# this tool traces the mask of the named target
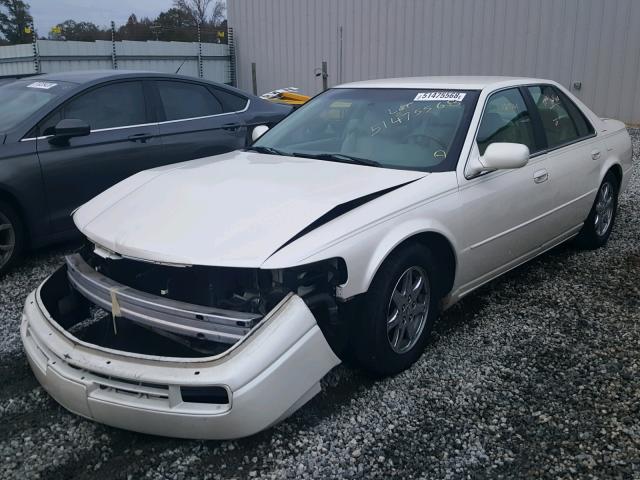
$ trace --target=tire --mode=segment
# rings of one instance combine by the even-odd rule
[[[397,374],[412,365],[420,356],[428,339],[430,331],[438,314],[439,299],[438,290],[433,282],[437,277],[435,263],[429,250],[422,245],[412,244],[390,255],[381,266],[363,300],[357,324],[358,328],[352,334],[356,363],[365,370],[375,376],[385,376]],[[402,294],[409,282],[415,287],[410,296]],[[419,277],[427,280],[419,287]]]
[[[3,276],[17,261],[21,256],[24,246],[24,229],[20,217],[12,206],[0,200],[0,276]]]
[[[581,230],[576,238],[576,245],[580,248],[590,250],[600,248],[606,244],[611,234],[617,213],[619,185],[617,177],[612,172],[608,172],[605,176],[599,188],[591,210]]]

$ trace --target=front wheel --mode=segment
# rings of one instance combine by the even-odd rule
[[[437,277],[434,261],[429,250],[422,245],[414,244],[394,253],[383,263],[375,277],[364,299],[364,304],[361,310],[358,328],[353,334],[356,357],[359,364],[366,370],[375,375],[382,376],[396,374],[406,369],[418,359],[424,348],[432,326],[438,314],[439,291],[433,283]]]
[[[18,215],[12,207],[4,202],[0,201],[0,276],[7,272],[19,257],[22,251],[23,237],[23,231],[22,224]]]
[[[607,242],[613,228],[614,223],[617,211],[619,183],[616,177],[612,172],[608,172],[604,178],[597,193],[595,201],[584,225],[576,238],[576,243],[580,248],[589,249],[595,249],[604,246]]]

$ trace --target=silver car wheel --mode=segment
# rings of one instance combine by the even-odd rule
[[[15,249],[15,231],[13,225],[7,216],[0,211],[0,268],[6,265],[12,256]]]
[[[387,335],[389,343],[393,351],[400,354],[406,353],[413,348],[418,341],[425,327],[429,309],[431,291],[428,276],[423,268],[416,266],[411,266],[401,275],[394,288],[388,305],[387,318]]]
[[[595,207],[596,212],[594,219],[595,232],[600,237],[604,236],[610,227],[613,218],[615,202],[614,201],[614,186],[609,182],[604,182],[599,190]]]

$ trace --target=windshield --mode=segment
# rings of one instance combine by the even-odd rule
[[[330,90],[320,95],[286,118],[257,141],[252,148],[266,153],[318,158],[322,160],[343,161],[392,168],[431,171],[454,170],[478,95],[477,91],[413,89],[338,89]]]
[[[12,128],[17,125],[43,106],[75,86],[70,83],[55,81],[32,80],[20,80],[5,84],[0,85],[0,132],[4,132]]]

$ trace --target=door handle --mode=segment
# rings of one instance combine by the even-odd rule
[[[147,140],[153,137],[153,135],[148,133],[140,133],[138,134],[134,134],[129,136],[128,139],[129,141],[136,142],[146,143]]]
[[[236,124],[226,124],[222,126],[222,129],[229,131],[236,131],[242,125]]]
[[[544,182],[549,179],[547,178],[549,177],[548,173],[546,169],[542,169],[535,172],[534,171],[533,178],[535,183],[540,183]]]
[[[593,160],[599,160],[601,156],[601,151],[597,149],[596,149],[591,152],[591,156]]]

